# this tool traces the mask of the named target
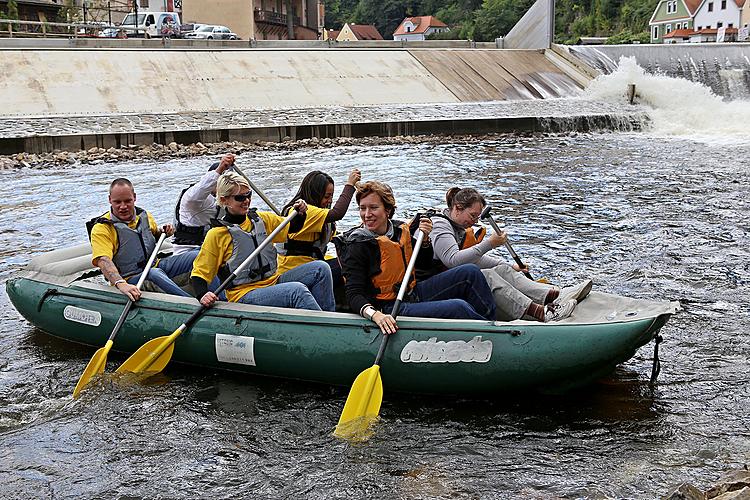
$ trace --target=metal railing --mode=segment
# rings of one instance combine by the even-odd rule
[[[98,31],[110,27],[121,29],[120,27],[97,23],[66,23],[0,19],[0,37],[15,38],[88,38],[97,36]],[[126,29],[129,36],[133,33],[137,36],[140,30],[134,27],[130,27]],[[19,29],[20,26],[26,27],[28,29]]]
[[[256,22],[263,22],[271,24],[287,25],[288,16],[277,12],[262,10],[254,10],[254,18]],[[294,15],[293,20],[294,25],[301,25],[300,18]]]

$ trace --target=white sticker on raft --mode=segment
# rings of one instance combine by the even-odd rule
[[[250,337],[234,335],[215,334],[215,345],[217,360],[221,362],[256,366],[254,355],[254,337]]]
[[[445,363],[472,362],[487,363],[491,358],[493,343],[489,340],[483,341],[481,336],[476,336],[470,341],[438,341],[436,336],[426,341],[411,341],[404,346],[400,356],[401,362],[422,363]]]
[[[97,311],[93,311],[69,305],[64,308],[63,315],[67,320],[92,326],[99,326],[101,322],[101,314]]]

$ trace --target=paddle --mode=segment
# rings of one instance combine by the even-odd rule
[[[490,214],[492,207],[489,205],[487,205],[480,215],[480,219],[486,220],[489,222],[496,234],[501,234],[502,230],[498,226],[494,219]],[[526,267],[512,247],[510,243],[506,237],[505,246],[516,263],[521,269],[525,269]],[[531,275],[528,271],[524,271],[524,275],[529,279],[533,279]]]
[[[128,298],[127,303],[113,330],[104,347],[97,350],[85,368],[73,392],[74,399],[79,397],[80,393],[89,382],[94,375],[102,374],[106,365],[107,355],[111,348],[114,340],[121,328],[134,302]],[[161,247],[167,235],[163,231],[136,285],[139,290],[143,285]]]
[[[263,200],[277,215],[281,215],[281,212],[279,210],[261,190],[235,165],[231,166],[238,173],[247,181],[250,188],[258,194]]]
[[[378,416],[382,400],[383,391],[379,365],[384,354],[390,335],[383,334],[383,338],[373,366],[360,373],[355,380],[348,396],[334,434],[337,437],[346,439],[360,434],[369,427],[369,422]],[[423,231],[418,231],[416,242],[396,299],[393,306],[391,314],[395,320],[397,316],[411,276],[424,236]]]
[[[200,316],[211,307],[202,305],[192,315],[169,336],[158,337],[149,341],[142,346],[133,354],[117,369],[117,373],[124,373],[129,372],[139,374],[146,372],[150,375],[160,372],[167,365],[171,358],[174,350],[174,342],[184,331],[197,321]],[[230,276],[225,279],[214,293],[218,295],[229,286],[238,273],[250,264],[266,246],[270,244],[276,235],[284,229],[298,213],[295,209],[278,225],[240,265]]]

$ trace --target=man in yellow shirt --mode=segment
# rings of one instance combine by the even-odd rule
[[[100,268],[104,277],[122,293],[135,302],[141,297],[141,292],[135,285],[149,257],[155,248],[157,238],[163,230],[170,237],[174,232],[172,225],[168,224],[159,229],[151,214],[135,205],[136,195],[132,184],[127,178],[117,178],[111,184],[109,190],[110,211],[93,220],[93,226],[91,230],[92,264]],[[189,273],[198,251],[194,250],[177,256],[172,256],[159,260],[149,272],[147,279],[164,292],[172,295],[190,296],[173,281],[175,277]]]

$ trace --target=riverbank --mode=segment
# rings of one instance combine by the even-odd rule
[[[322,139],[315,137],[309,139],[293,140],[287,136],[282,142],[260,141],[249,143],[230,141],[204,144],[200,142],[185,145],[172,142],[166,145],[154,143],[149,145],[131,145],[120,148],[99,148],[95,147],[79,152],[55,151],[40,154],[28,153],[0,156],[0,170],[7,170],[17,168],[45,168],[86,164],[92,165],[134,160],[153,161],[161,161],[180,158],[188,159],[204,156],[214,156],[229,153],[240,154],[248,152],[277,151],[292,151],[302,149],[330,148],[344,146],[366,146],[428,144],[442,144],[446,142],[470,144],[516,135],[522,137],[534,135],[530,131],[511,134],[454,135],[434,135],[354,138],[348,137],[326,138]],[[576,136],[576,131],[556,134],[537,133],[536,135],[563,136]]]

